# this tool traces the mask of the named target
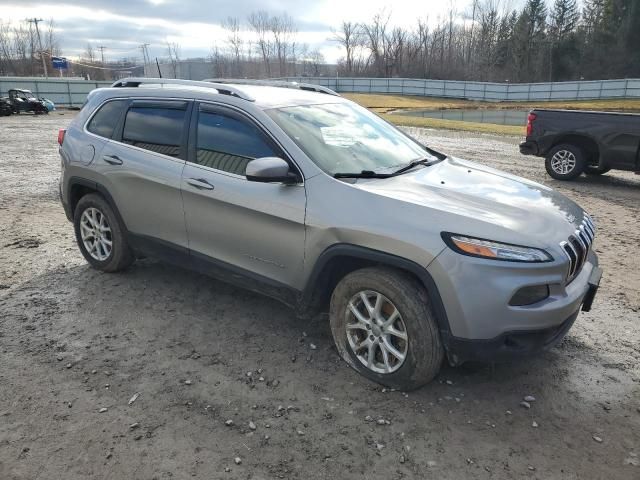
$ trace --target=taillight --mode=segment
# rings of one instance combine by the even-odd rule
[[[62,144],[63,144],[66,132],[66,129],[60,129],[58,133],[58,138],[57,140],[59,145],[62,146]]]
[[[533,128],[533,122],[537,119],[537,115],[533,113],[529,113],[528,117],[527,118],[526,132],[526,136],[531,136]]]

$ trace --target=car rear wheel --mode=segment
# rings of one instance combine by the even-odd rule
[[[124,230],[114,212],[102,196],[95,194],[88,194],[80,199],[74,211],[74,223],[76,239],[82,254],[90,265],[99,270],[107,272],[114,272],[122,270],[131,265],[135,259],[127,242]]]
[[[355,271],[344,277],[337,285],[332,295],[330,310],[330,322],[333,337],[339,353],[348,364],[365,377],[388,387],[406,390],[415,389],[431,381],[438,373],[444,357],[444,351],[438,331],[435,315],[431,308],[427,292],[418,281],[400,271],[388,268],[374,267]]]
[[[551,149],[547,155],[545,165],[548,174],[553,178],[559,180],[572,180],[580,176],[585,169],[585,159],[582,150],[577,146],[570,144],[561,144]]]

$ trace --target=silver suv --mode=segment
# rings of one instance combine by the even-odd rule
[[[338,354],[358,372],[383,385],[403,389],[417,388],[434,378],[446,357],[453,366],[468,361],[492,361],[521,356],[545,349],[561,340],[581,310],[590,309],[601,275],[593,248],[595,229],[592,219],[574,202],[542,185],[477,164],[444,155],[424,145],[363,108],[325,88],[312,85],[229,81],[189,81],[158,79],[125,79],[91,93],[85,106],[59,138],[62,169],[60,192],[66,215],[74,224],[78,247],[91,266],[110,273],[129,267],[138,256],[151,256],[199,271],[281,300],[303,317],[327,311]]]

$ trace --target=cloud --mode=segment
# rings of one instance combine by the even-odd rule
[[[225,35],[219,26],[221,22],[230,16],[238,17],[244,24],[250,12],[265,10],[273,15],[287,13],[293,17],[301,37],[320,39],[322,43],[330,30],[330,25],[316,20],[301,18],[307,8],[300,1],[250,0],[236,0],[211,3],[200,0],[95,0],[89,4],[84,0],[64,0],[58,4],[26,0],[15,3],[11,0],[2,7],[2,16],[16,22],[35,16],[54,20],[58,38],[65,55],[76,56],[84,52],[88,43],[106,46],[105,56],[109,59],[140,55],[139,45],[149,42],[151,56],[166,56],[166,40],[181,43],[183,56],[204,56],[208,54],[213,44],[224,42]]]
[[[199,0],[71,0],[60,0],[58,4],[51,0],[0,0],[3,4],[2,17],[17,22],[29,17],[50,18],[54,20],[60,44],[65,55],[76,56],[84,52],[88,43],[106,46],[105,57],[111,59],[141,55],[139,47],[142,43],[148,43],[151,56],[166,56],[166,40],[181,44],[183,57],[207,56],[215,42],[222,47],[226,35],[219,24],[228,17],[237,17],[246,26],[246,18],[252,12],[264,10],[273,15],[286,13],[292,17],[299,32],[298,41],[309,44],[310,49],[319,48],[329,61],[335,61],[341,55],[335,44],[329,41],[332,27],[338,27],[343,20],[367,21],[376,13],[383,11],[391,15],[391,25],[413,27],[419,17],[435,21],[445,13],[452,0],[430,0],[423,2],[412,0],[317,0],[310,2],[295,0],[218,0],[214,2]],[[465,10],[471,0],[453,0],[458,12]]]

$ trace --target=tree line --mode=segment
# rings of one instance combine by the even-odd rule
[[[333,40],[342,46],[344,54],[338,65],[339,74],[345,76],[403,77],[488,81],[531,82],[640,77],[640,0],[584,0],[580,6],[576,0],[554,0],[548,7],[544,0],[527,0],[521,10],[507,10],[508,2],[501,0],[472,0],[467,11],[460,13],[452,9],[434,25],[425,20],[418,20],[413,30],[390,25],[390,15],[384,12],[374,15],[371,21],[361,23],[345,21],[333,34]]]
[[[308,44],[299,42],[298,28],[293,18],[287,14],[273,15],[266,11],[257,11],[249,14],[244,21],[238,17],[229,17],[219,25],[223,31],[223,40],[214,43],[208,59],[212,65],[212,73],[214,77],[263,78],[305,75],[318,76],[327,72],[323,55],[318,49],[310,49]],[[171,47],[168,45],[169,56],[175,59],[175,55],[171,56]]]
[[[345,21],[327,38],[341,46],[343,54],[337,65],[337,74],[344,76],[401,77],[509,82],[527,82],[640,77],[640,0],[532,0],[527,0],[520,10],[509,10],[510,0],[471,0],[467,9],[459,13],[453,7],[435,22],[419,18],[413,28],[393,26],[390,13],[381,11],[366,22]],[[230,17],[220,23],[216,38],[205,61],[211,64],[211,76],[261,78],[306,75],[336,75],[336,66],[327,65],[321,52],[301,42],[296,22],[287,14],[272,14],[266,11],[255,11],[243,18]],[[0,75],[42,75],[42,56],[60,55],[61,51],[52,20],[40,30],[42,49],[31,23],[12,24],[0,21]],[[79,62],[92,78],[110,77],[120,69],[130,69],[138,62],[133,58],[112,65],[105,62],[92,45],[88,45]],[[181,49],[178,43],[167,41],[165,55],[160,61],[171,65],[173,76],[179,76]],[[144,64],[152,61],[143,47]]]
[[[50,64],[50,57],[60,55],[60,46],[55,31],[53,20],[49,20],[44,27],[37,32],[32,23],[24,22],[17,24],[3,22],[0,18],[0,75],[33,76],[43,75],[42,59],[44,55],[46,63]]]

